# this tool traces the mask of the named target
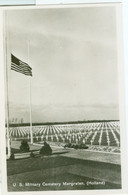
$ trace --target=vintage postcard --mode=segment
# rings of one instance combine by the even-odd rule
[[[121,4],[115,3],[113,4],[93,4],[71,5],[35,7],[16,7],[6,8],[3,10],[4,42],[4,63],[6,108],[5,127],[4,135],[5,167],[4,186],[6,194],[15,194],[23,193],[42,194],[48,192],[71,193],[75,192],[93,194],[100,194],[114,192],[121,193],[123,188],[123,169],[124,165],[121,159],[122,151],[124,148],[122,139],[125,138],[126,128],[125,130],[124,111],[121,102],[123,98],[123,74],[121,19]]]

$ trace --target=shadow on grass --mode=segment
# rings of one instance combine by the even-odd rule
[[[14,156],[14,159],[9,158],[11,159],[7,159],[7,161],[15,161],[13,160],[18,161],[16,160],[20,161],[19,160],[31,158],[32,160],[32,158],[36,158],[42,157],[45,158],[50,157],[54,157],[54,156],[68,153],[70,151],[67,151],[55,152],[50,155],[41,155],[39,150],[31,150],[28,152],[23,152],[18,149],[15,149],[10,151],[15,155],[16,153],[16,155],[20,154],[20,158],[17,157],[16,159]],[[33,153],[33,155],[33,157],[31,155],[31,151]],[[29,156],[25,156],[23,155],[27,155],[30,154]],[[37,152],[39,153],[34,153],[33,152]],[[22,158],[21,155],[21,154],[23,154]]]
[[[19,149],[13,148],[11,148],[11,153],[16,153],[14,154],[21,153],[26,153],[28,152],[24,152]],[[35,150],[37,149],[33,150],[28,151],[30,152],[34,152],[39,151],[39,149]],[[6,154],[8,154],[8,150],[6,146]]]

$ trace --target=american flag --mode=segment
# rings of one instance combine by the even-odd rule
[[[16,57],[12,54],[11,55],[11,70],[13,70],[17,72],[21,73],[28,76],[32,76],[32,68],[26,63],[22,61]]]

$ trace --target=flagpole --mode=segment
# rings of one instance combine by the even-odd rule
[[[30,134],[31,140],[31,144],[33,144],[33,137],[32,124],[32,111],[31,98],[31,75],[29,81],[30,95]]]
[[[7,140],[8,154],[8,158],[10,158],[11,154],[11,146],[9,132],[9,100],[8,87],[8,83],[9,85],[8,80],[8,58],[9,56],[8,55],[7,42],[8,44],[7,40],[8,26],[8,21],[6,20],[8,20],[7,16],[7,12],[5,13],[6,27],[5,31],[6,37],[5,36],[6,46],[6,103],[7,109],[6,107],[7,113],[6,117],[7,119]]]
[[[31,77],[30,75],[29,84],[29,102],[30,116],[30,143],[33,144],[33,137],[32,124],[32,110],[31,97]],[[30,65],[30,42],[28,39],[28,65]]]

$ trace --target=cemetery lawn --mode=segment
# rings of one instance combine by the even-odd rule
[[[78,164],[80,163],[79,159],[75,159],[63,157],[64,156],[53,156],[41,157],[25,159],[11,161],[7,161],[8,185],[8,191],[35,191],[56,190],[74,190],[95,189],[120,189],[121,185],[112,184],[108,182],[105,183],[105,185],[87,185],[87,181],[95,182],[96,181],[100,181],[94,179],[77,175],[72,174],[70,173],[66,173],[66,172],[62,174],[61,171],[57,175],[52,174],[43,175],[43,171],[48,171],[50,174],[49,170],[53,168],[63,169],[63,167],[67,167],[74,164]],[[61,186],[44,186],[41,184],[45,182],[46,183],[61,183]],[[70,182],[68,183],[78,182],[82,184],[80,185],[73,185],[75,186],[67,185],[63,185],[63,182]],[[35,183],[33,184],[39,183],[41,187],[35,186],[26,186],[26,183]],[[16,183],[15,187],[14,188],[13,184]],[[84,160],[82,163],[86,164],[85,163]]]

